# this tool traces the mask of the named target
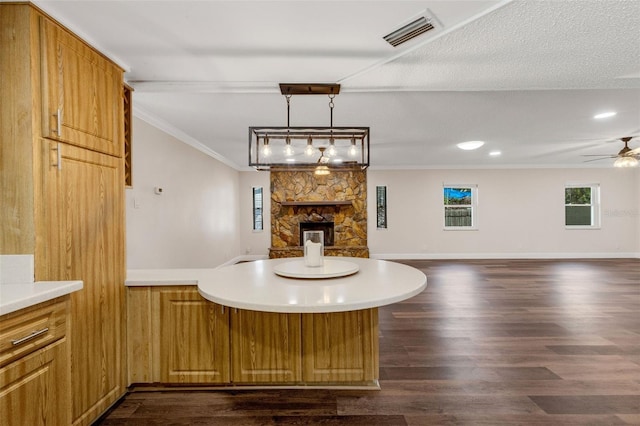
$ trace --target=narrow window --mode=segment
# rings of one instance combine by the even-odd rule
[[[258,231],[263,230],[263,187],[253,187],[253,230]]]
[[[387,186],[376,186],[376,197],[377,219],[377,229],[387,229]]]
[[[588,185],[565,185],[565,226],[568,228],[598,228],[600,225],[600,205],[599,201],[600,197],[598,184],[592,184]]]
[[[444,225],[445,229],[477,229],[477,222],[476,218],[477,210],[477,185],[444,185],[443,191],[444,215]]]

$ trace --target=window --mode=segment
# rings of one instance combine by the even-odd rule
[[[599,228],[600,222],[599,184],[583,185],[565,185],[565,226],[571,228]]]
[[[387,190],[386,186],[376,186],[376,197],[377,219],[377,229],[387,229]]]
[[[263,230],[263,187],[253,187],[253,230],[258,231]]]
[[[444,185],[443,191],[444,207],[444,223],[445,229],[477,229],[476,211],[477,209],[477,185]]]

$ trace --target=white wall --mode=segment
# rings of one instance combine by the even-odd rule
[[[640,169],[539,169],[368,171],[368,212],[369,218],[368,241],[372,257],[393,258],[469,258],[495,257],[499,258],[530,257],[639,257],[640,251]],[[564,187],[565,183],[599,183],[601,190],[602,225],[600,230],[567,230],[564,225]],[[467,184],[478,184],[478,217],[479,229],[475,231],[443,231],[442,183]],[[388,202],[388,230],[376,230],[375,190],[377,185],[386,185]]]
[[[127,269],[154,268],[202,268],[218,266],[240,255],[242,246],[239,240],[239,172],[210,157],[143,121],[136,118],[133,124],[133,188],[126,190]],[[155,195],[154,187],[163,187],[163,195]]]

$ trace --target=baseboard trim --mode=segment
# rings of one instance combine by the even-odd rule
[[[602,259],[625,258],[640,258],[640,253],[628,252],[617,252],[613,253],[371,253],[370,257],[375,259],[392,260],[445,260],[466,259],[470,260],[475,259]]]

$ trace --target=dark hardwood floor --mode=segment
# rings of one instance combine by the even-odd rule
[[[423,293],[409,300],[380,309],[380,391],[331,390],[179,391],[133,391],[101,421],[102,425],[385,425],[445,425],[468,424],[497,425],[597,425],[640,424],[640,259],[564,260],[403,261],[422,270],[428,275],[428,287]]]

